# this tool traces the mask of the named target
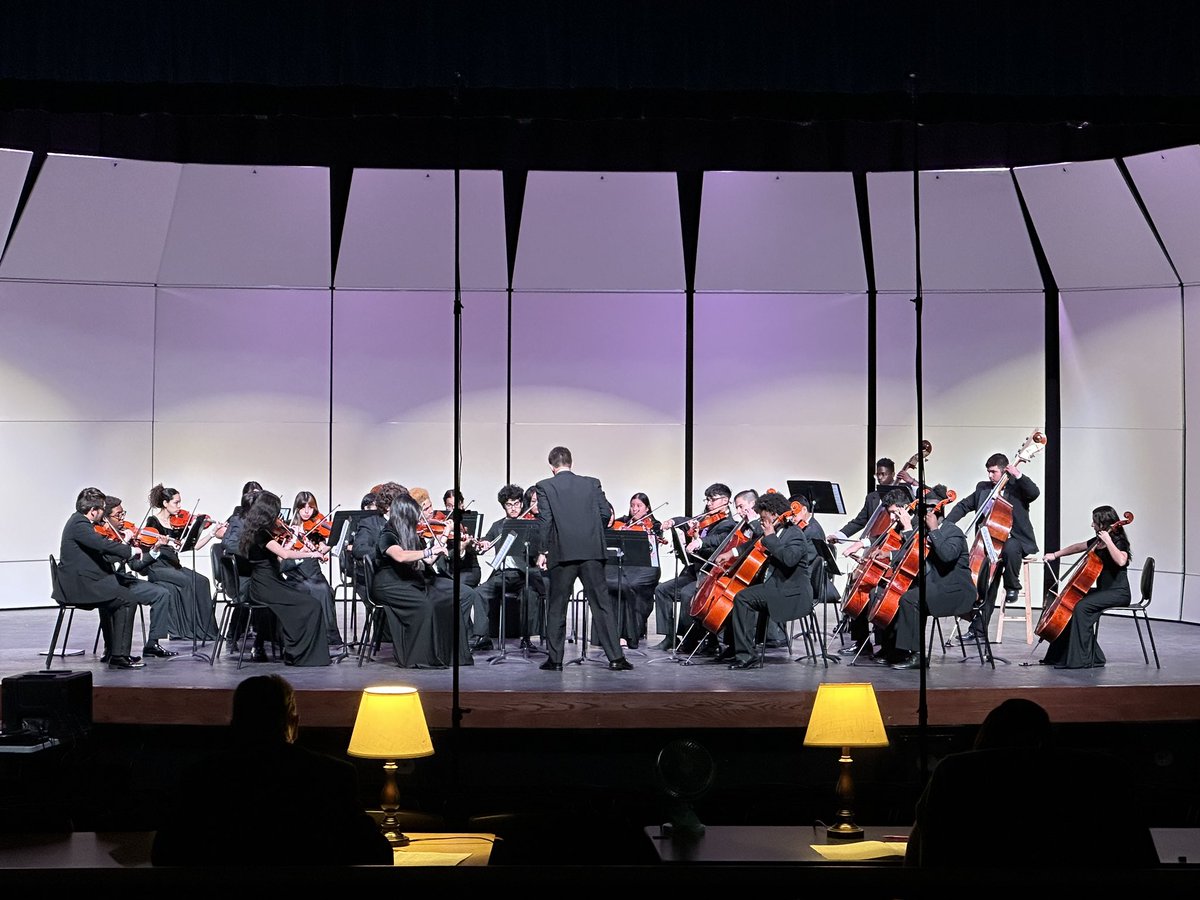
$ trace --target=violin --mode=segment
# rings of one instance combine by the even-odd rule
[[[327,542],[331,534],[331,523],[329,513],[311,517],[307,520],[302,521],[301,526],[304,534],[312,541],[316,543]]]
[[[1048,590],[1042,614],[1033,631],[1042,639],[1052,641],[1060,635],[1068,623],[1079,600],[1092,589],[1103,570],[1103,561],[1099,554],[1102,544],[1098,535],[1081,559],[1075,563],[1058,585],[1057,593],[1053,588]],[[1135,518],[1131,511],[1126,511],[1123,518],[1104,530],[1110,531],[1130,525]]]
[[[700,536],[701,532],[717,524],[726,518],[728,514],[728,508],[722,508],[722,509],[695,517],[687,529],[687,535],[689,539],[694,539]]]
[[[209,528],[213,523],[212,518],[204,514],[194,514],[185,510],[181,510],[174,514],[170,514],[168,518],[168,524],[173,529],[182,529],[188,526],[196,516],[201,520],[201,530]]]
[[[133,529],[133,523],[125,522],[113,523],[109,518],[103,518],[93,524],[94,531],[101,536],[113,540],[121,542],[125,540],[123,531],[119,531],[117,527]]]

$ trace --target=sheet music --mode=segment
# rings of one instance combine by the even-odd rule
[[[518,568],[515,564],[510,555],[511,549],[516,539],[516,534],[512,532],[505,534],[500,544],[496,547],[496,551],[491,563],[493,571],[508,570],[514,570]]]

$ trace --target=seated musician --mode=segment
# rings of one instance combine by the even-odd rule
[[[736,525],[728,515],[732,492],[726,484],[713,483],[704,491],[705,509],[703,515],[687,519],[668,518],[661,523],[665,532],[677,526],[690,526],[686,548],[690,561],[675,578],[659,583],[654,592],[657,632],[666,636],[655,649],[669,649],[686,630],[681,624],[677,628],[676,604],[684,614],[687,610],[687,603],[683,602],[682,592],[685,587],[697,584],[700,565],[709,559]],[[701,525],[704,516],[714,517],[724,512],[715,523]],[[694,635],[697,642],[703,635]]]
[[[217,632],[211,583],[209,579],[183,564],[176,546],[163,545],[158,555],[145,571],[151,582],[164,584],[176,594],[175,611],[170,624],[172,638],[206,641],[216,639]],[[174,518],[190,519],[190,514],[183,509],[180,491],[165,487],[159,482],[149,492],[150,512],[144,525],[177,541],[184,537],[191,521],[174,527],[171,523]],[[196,543],[195,550],[200,550],[214,537],[220,538],[225,535],[226,523],[217,523],[214,531],[205,530]]]
[[[280,568],[287,578],[309,593],[320,602],[325,615],[326,637],[331,649],[343,647],[343,640],[338,627],[332,588],[322,568],[322,560],[328,558],[329,547],[318,528],[318,523],[323,523],[327,532],[330,521],[321,514],[315,494],[308,491],[300,491],[295,496],[290,524],[297,537],[296,549],[314,549],[323,555],[317,558],[312,557],[286,561],[281,564]]]
[[[827,541],[832,545],[847,541],[865,527],[880,504],[883,496],[903,485],[914,485],[915,481],[906,469],[897,475],[894,461],[886,456],[876,460],[874,472],[877,487],[868,493],[858,514],[840,529],[828,535]],[[840,651],[845,655],[870,659],[875,654],[870,644],[870,627],[865,607],[849,621],[849,630],[853,643]],[[859,552],[867,544],[862,539],[848,544],[843,550],[844,555],[852,555]],[[913,500],[913,494],[909,492],[909,501]]]
[[[936,485],[926,494],[917,511],[925,516],[928,538],[925,566],[926,604],[930,616],[968,615],[973,607],[975,595],[971,579],[968,544],[962,530],[944,516],[944,508],[937,503],[947,498],[945,485]],[[893,669],[919,668],[923,629],[920,609],[919,580],[915,579],[902,595],[891,623],[877,637],[881,643],[880,661],[889,661]],[[897,490],[884,496],[888,512],[906,536],[912,535],[914,520],[908,509],[911,498],[907,491]],[[905,553],[906,544],[896,554]]]
[[[519,598],[519,608],[524,610],[526,620],[518,623],[522,649],[533,649],[530,636],[541,633],[542,610],[546,597],[545,581],[540,570],[531,565],[536,559],[536,546],[526,547],[523,534],[519,532],[506,558],[493,560],[493,573],[478,589],[480,605],[474,610],[471,635],[471,650],[492,650],[491,621],[497,621],[495,634],[499,635],[498,612],[503,598]],[[509,523],[526,520],[525,494],[519,486],[510,483],[498,490],[497,499],[504,511],[504,517],[493,522],[478,546],[480,552],[485,552],[502,542],[504,535],[514,530]],[[531,524],[528,529],[529,540],[537,542],[536,530]],[[523,595],[527,580],[529,591]]]
[[[459,550],[460,556],[457,564],[462,584],[478,589],[482,580],[482,572],[479,561],[477,544],[466,531],[466,525],[464,521],[464,532]],[[463,506],[463,496],[453,489],[448,489],[443,496],[443,511],[433,513],[434,518],[450,522],[456,509]],[[439,573],[449,577],[454,563],[452,557],[457,540],[450,530],[446,530],[447,554],[439,557],[437,567]]]
[[[812,579],[811,570],[816,557],[816,551],[800,525],[793,523],[790,517],[793,503],[798,504],[804,511],[802,518],[807,519],[807,502],[802,496],[790,501],[780,493],[766,493],[759,497],[753,509],[759,514],[758,525],[763,533],[758,543],[767,556],[757,581],[734,595],[730,613],[732,641],[735,655],[730,668],[736,670],[755,668],[759,665],[754,653],[759,622],[763,614],[780,623],[807,616],[813,609]]]
[[[1003,545],[995,574],[990,581],[986,577],[986,567],[980,572],[977,592],[982,601],[983,616],[974,621],[963,640],[977,640],[985,637],[1002,576],[1006,594],[1006,603],[1015,603],[1021,589],[1020,574],[1024,557],[1039,552],[1029,512],[1030,505],[1041,495],[1038,486],[1002,453],[994,453],[985,463],[988,480],[979,482],[974,491],[956,504],[946,518],[956,523],[969,512],[978,513],[1005,472],[1009,479],[999,495],[1012,503],[1012,523],[1010,532]]]
[[[1094,508],[1091,525],[1097,537],[1091,541],[1071,544],[1055,552],[1047,552],[1044,557],[1047,562],[1070,555],[1092,551],[1097,555],[1103,567],[1090,590],[1076,602],[1070,617],[1062,631],[1050,643],[1045,657],[1038,661],[1044,665],[1052,665],[1057,669],[1101,667],[1106,663],[1106,656],[1095,640],[1094,629],[1095,622],[1105,609],[1130,605],[1131,593],[1127,572],[1131,560],[1130,543],[1116,511],[1111,505]]]
[[[641,566],[617,565],[610,559],[605,567],[607,584],[612,601],[612,607],[618,610],[619,635],[630,649],[638,649],[640,639],[645,637],[648,617],[653,606],[654,590],[659,581],[660,569],[657,565]],[[657,542],[661,535],[661,523],[650,513],[651,505],[647,494],[639,492],[630,497],[628,514],[614,519],[612,527],[626,527],[632,524],[633,528],[646,531],[648,540],[657,548]],[[652,562],[658,558],[655,553]]]
[[[143,573],[158,555],[158,549],[150,549],[139,558],[128,561],[118,557],[115,571],[120,584],[133,594],[139,605],[151,606],[150,618],[143,656],[165,658],[177,656],[177,652],[164,648],[160,642],[168,637],[172,616],[180,614],[173,607],[177,594],[165,585],[152,583],[135,575]],[[97,532],[107,522],[106,536],[113,537],[126,541],[133,537],[132,523],[125,521],[126,512],[120,498],[108,494],[104,499],[104,513],[101,522],[97,524]]]

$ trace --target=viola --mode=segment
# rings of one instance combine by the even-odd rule
[[[719,523],[727,517],[728,513],[726,507],[722,509],[695,517],[692,523],[688,526],[687,535],[691,540],[701,536],[701,532]]]
[[[113,540],[124,542],[124,537],[123,532],[118,531],[118,526],[123,527],[133,527],[132,523],[116,523],[116,526],[110,519],[104,518],[93,524],[94,531],[103,537]]]
[[[999,495],[1009,480],[1009,473],[1005,471],[994,486],[980,508],[973,524],[976,530],[970,553],[970,564],[973,583],[978,587],[984,562],[989,556],[984,541],[990,539],[994,550],[987,577],[986,583],[990,585],[998,564],[1001,552],[1011,532],[1013,521],[1013,504]],[[1013,465],[1019,465],[1032,459],[1045,445],[1047,440],[1045,434],[1035,430],[1017,452]]]
[[[201,529],[207,529],[213,524],[213,520],[208,516],[204,514],[194,514],[185,510],[181,510],[168,516],[168,524],[173,529],[182,529],[188,526],[194,517],[198,517],[201,521]]]
[[[1086,553],[1071,568],[1057,586],[1057,591],[1048,588],[1042,614],[1033,631],[1043,640],[1052,641],[1062,633],[1070,619],[1079,600],[1092,589],[1103,570],[1103,560],[1098,552],[1103,545],[1098,536],[1090,545]],[[1105,530],[1125,527],[1133,522],[1135,516],[1127,510],[1123,518]]]
[[[878,628],[886,627],[894,618],[898,611],[900,598],[908,589],[914,579],[919,575],[921,558],[920,545],[916,538],[919,533],[919,528],[914,527],[903,547],[903,553],[886,576],[886,587],[879,593],[871,604],[868,613],[868,620]],[[945,498],[940,500],[933,509],[939,509],[954,501],[958,495],[952,490],[948,490]],[[926,556],[928,553],[928,537],[926,537],[925,546]]]

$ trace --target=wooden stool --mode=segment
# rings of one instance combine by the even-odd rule
[[[1001,601],[1000,614],[998,618],[995,643],[1002,643],[1002,637],[1005,621],[1024,621],[1026,628],[1026,644],[1033,644],[1033,631],[1032,612],[1030,592],[1030,566],[1031,558],[1027,557],[1023,560],[1021,579],[1022,586],[1021,592],[1024,602],[1024,609],[1023,614],[1010,615],[1008,611],[1007,594],[1006,590]]]

